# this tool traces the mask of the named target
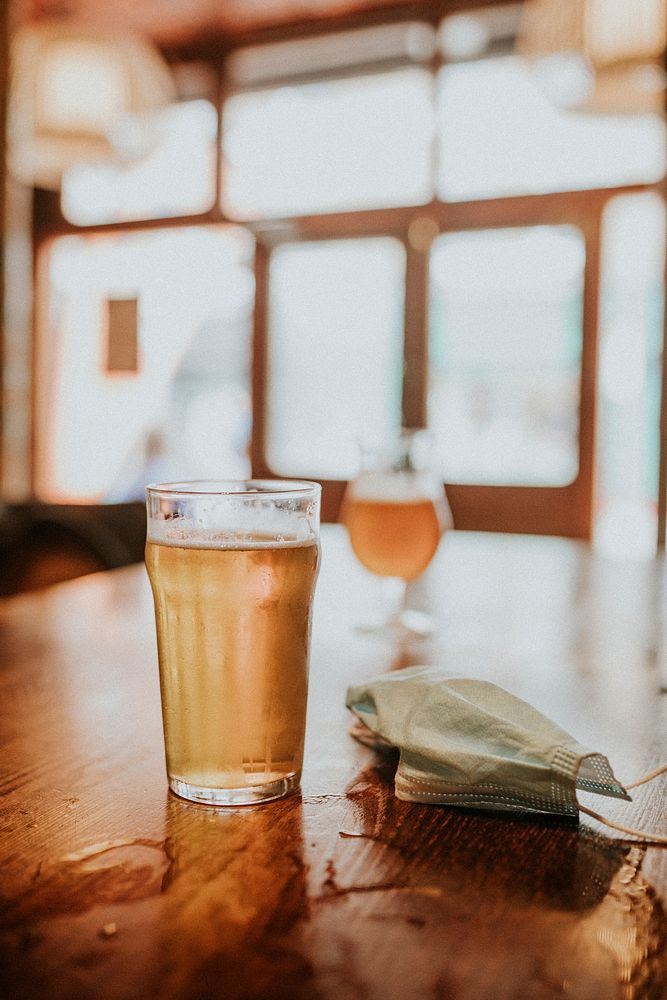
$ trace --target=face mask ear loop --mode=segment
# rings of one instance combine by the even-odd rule
[[[667,845],[667,836],[647,833],[623,826],[606,818],[583,805],[578,805],[579,810],[608,826],[623,833],[629,834],[647,843]],[[627,783],[623,786],[627,789],[634,788],[650,781],[661,774],[667,771],[667,762],[643,777],[631,783]]]
[[[667,762],[653,771],[641,778],[631,783],[623,783],[626,789],[631,789],[648,782],[663,773],[667,771]]]
[[[600,822],[616,830],[630,835],[639,839],[640,841],[654,844],[667,845],[667,836],[652,834],[623,826],[606,818],[594,811],[582,805],[578,805],[579,810],[594,818]]]

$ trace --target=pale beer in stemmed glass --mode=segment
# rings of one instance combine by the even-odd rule
[[[347,528],[352,548],[361,564],[381,578],[394,581],[394,588],[400,591],[399,608],[381,624],[366,626],[368,630],[402,632],[426,635],[434,629],[431,617],[406,607],[407,585],[422,574],[436,553],[443,533],[452,527],[452,517],[443,486],[430,467],[428,432],[421,430],[406,430],[379,444],[361,446],[361,470],[348,486],[343,503],[342,518]]]

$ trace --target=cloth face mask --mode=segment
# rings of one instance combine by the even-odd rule
[[[403,800],[498,810],[557,814],[577,817],[579,809],[626,833],[667,844],[667,838],[655,837],[613,824],[577,803],[576,789],[631,801],[626,789],[616,778],[606,757],[585,747],[532,706],[488,681],[450,676],[436,667],[416,666],[385,674],[363,685],[348,688],[346,705],[381,742],[401,750],[395,782],[396,797]],[[664,767],[642,781],[663,771]]]

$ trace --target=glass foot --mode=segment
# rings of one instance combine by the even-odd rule
[[[434,634],[436,630],[436,623],[431,616],[423,612],[407,609],[382,621],[362,623],[355,626],[355,630],[363,634],[399,638],[407,637],[426,638]]]
[[[436,621],[427,613],[414,610],[406,609],[397,616],[397,627],[411,635],[425,638],[431,636],[436,630]]]
[[[258,804],[274,800],[298,791],[300,786],[300,774],[294,773],[265,784],[231,788],[223,788],[200,786],[189,783],[173,777],[168,778],[169,787],[174,794],[188,801],[217,806],[236,806]]]

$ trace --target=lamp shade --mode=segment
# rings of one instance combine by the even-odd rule
[[[101,33],[67,23],[43,22],[21,28],[12,39],[8,128],[8,164],[13,174],[26,184],[57,190],[64,170],[81,162],[109,155],[112,150],[111,130],[126,115],[141,115],[171,102],[175,95],[174,83],[167,65],[155,48],[144,39],[134,36]]]

